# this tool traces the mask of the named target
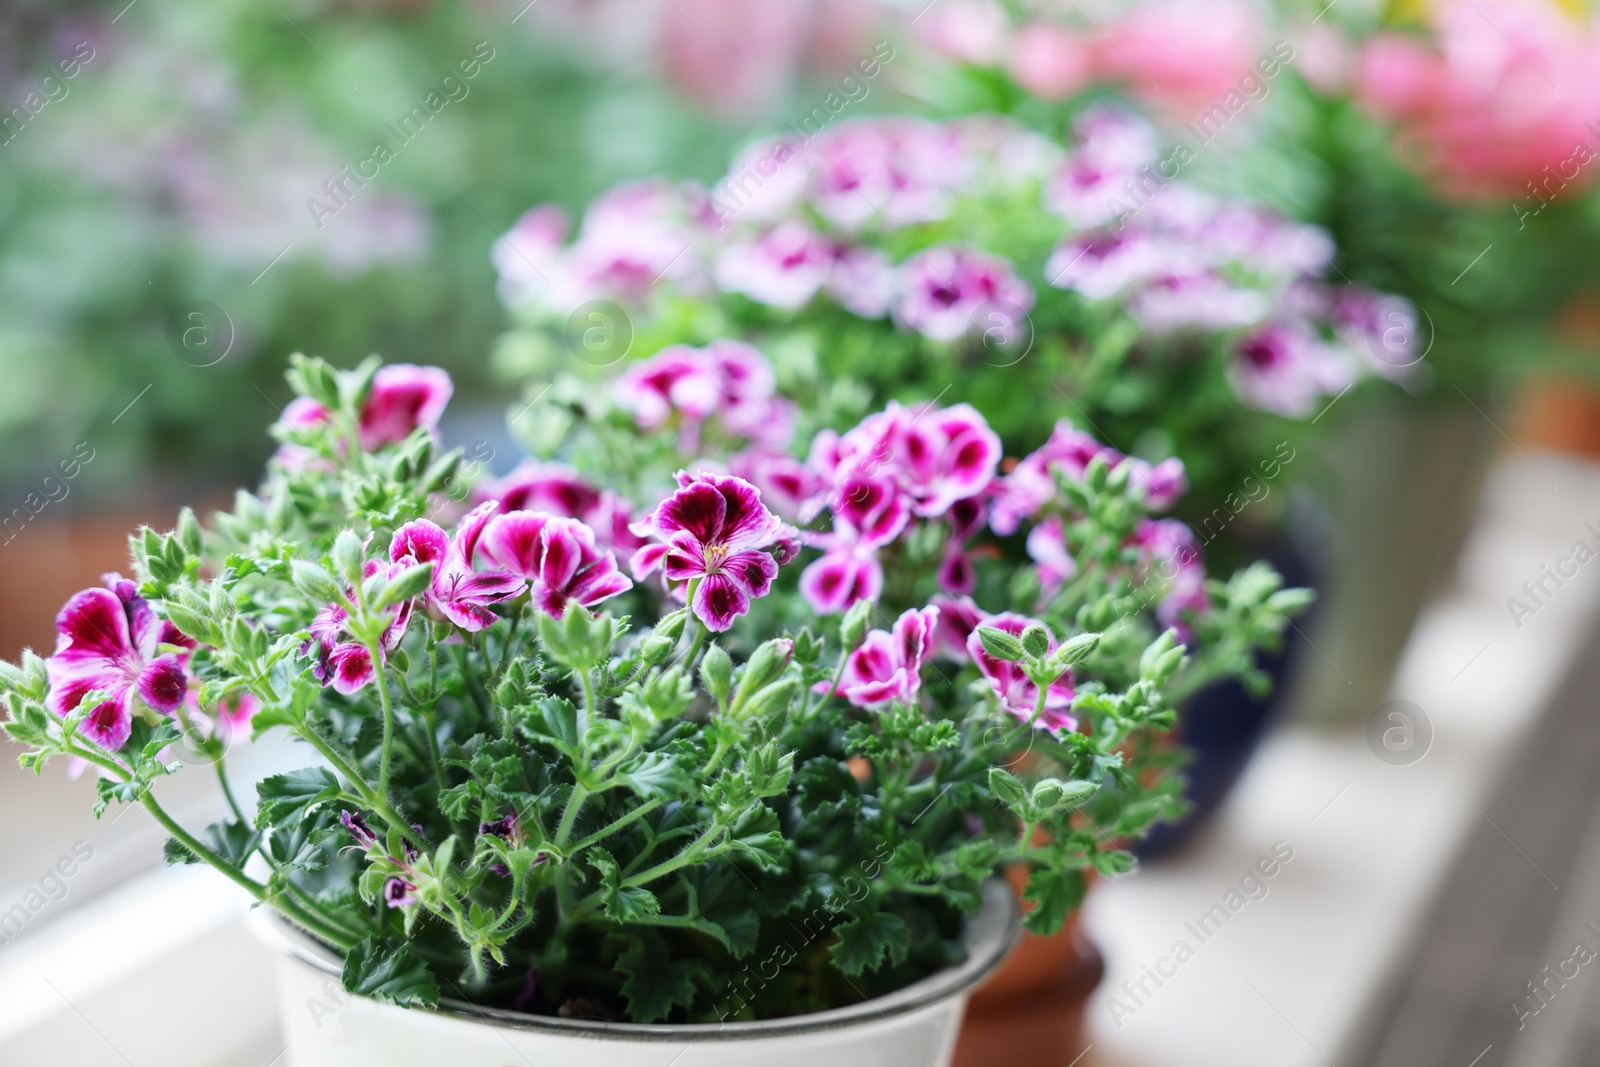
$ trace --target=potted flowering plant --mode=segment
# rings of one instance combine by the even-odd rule
[[[441,453],[434,428],[450,384],[439,370],[368,363],[348,372],[296,357],[289,377],[299,396],[275,429],[283,443],[263,485],[204,527],[186,510],[170,533],[144,529],[132,538],[133,575],[74,595],[60,612],[56,652],[0,668],[9,735],[26,746],[25,767],[76,756],[100,772],[98,809],[140,803],[170,832],[169,861],[210,864],[272,912],[269,935],[282,947],[290,1062],[306,1067],[425,1059],[488,1067],[516,1052],[634,1063],[637,1040],[690,1043],[712,1062],[800,1063],[827,1049],[848,1063],[947,1062],[965,994],[1014,944],[1020,919],[996,872],[1026,871],[1027,928],[1057,930],[1078,906],[1088,873],[1128,870],[1127,842],[1182,808],[1161,735],[1173,722],[1172,702],[1209,678],[1241,671],[1306,600],[1261,565],[1217,583],[1150,513],[1146,469],[1103,446],[1087,457],[1047,452],[999,477],[1000,442],[973,408],[889,409],[815,448],[833,459],[833,487],[820,493],[838,531],[859,530],[846,567],[835,539],[791,581],[811,538],[776,514],[755,484],[701,464],[658,486],[647,509],[546,464],[466,492],[456,452]],[[978,598],[923,598],[942,566],[939,539],[972,501],[994,498],[1012,509],[1016,537],[1045,537],[1071,551],[1074,573],[1014,562],[969,530]],[[306,744],[309,766],[257,782],[253,803],[229,782],[227,746],[246,732],[282,731]],[[156,794],[194,753],[216,769],[229,803],[226,816],[198,833],[176,823]]]

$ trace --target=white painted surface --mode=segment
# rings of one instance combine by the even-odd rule
[[[1496,465],[1453,588],[1425,613],[1407,648],[1390,695],[1419,705],[1434,725],[1433,746],[1418,763],[1395,767],[1376,758],[1358,726],[1335,731],[1293,723],[1270,736],[1214,824],[1178,859],[1097,887],[1086,910],[1087,926],[1107,957],[1108,972],[1090,1010],[1095,1063],[1120,1067],[1325,1067],[1335,1056],[1434,894],[1460,842],[1486,818],[1476,807],[1495,789],[1498,762],[1538,714],[1584,640],[1600,598],[1600,559],[1585,566],[1518,627],[1505,602],[1582,539],[1599,548],[1600,530],[1600,468],[1555,455],[1511,453]],[[1188,926],[1214,905],[1280,840],[1294,849],[1294,858],[1266,883],[1266,897],[1245,903],[1203,944]],[[1135,983],[1181,940],[1193,949],[1192,959],[1162,965],[1174,977]]]

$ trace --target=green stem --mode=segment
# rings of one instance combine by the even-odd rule
[[[148,787],[140,792],[140,799],[144,806],[171,835],[196,856],[217,869],[260,901],[265,901],[267,894],[266,887],[250,878],[219,854],[198,840],[174,820],[156,800]]]
[[[375,788],[363,778],[359,770],[330,746],[310,724],[301,720],[294,728],[296,734],[311,743],[334,767],[337,771],[355,786],[363,802],[373,807],[389,826],[397,831],[421,851],[428,852],[427,845],[411,826]]]
[[[250,823],[236,799],[229,782],[222,759],[219,755],[215,767],[221,788],[227,802],[240,823]]]
[[[662,806],[664,802],[661,798],[657,798],[632,810],[632,811],[575,843],[568,854],[575,854],[615,833]]]
[[[578,731],[580,739],[586,736],[589,724],[600,716],[592,673],[588,670],[578,671],[582,687],[583,695],[583,714]]]
[[[699,855],[713,839],[722,835],[725,831],[724,826],[714,825],[675,856],[625,880],[621,883],[624,888],[639,887],[700,860]]]
[[[374,668],[383,716],[383,724],[378,791],[386,802],[391,794],[389,790],[394,726],[394,712],[388,688],[381,650],[377,642],[371,642],[366,646]]]
[[[573,829],[580,810],[591,792],[582,784],[575,784],[558,826],[555,841],[556,846],[563,849]]]

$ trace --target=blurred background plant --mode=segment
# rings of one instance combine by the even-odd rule
[[[1600,453],[1600,331],[1595,330],[1600,202],[1594,193],[1600,168],[1600,46],[1591,5],[1578,0],[1390,0],[1386,2],[1139,0],[1015,4],[955,0],[940,4],[915,26],[929,54],[908,90],[927,105],[953,112],[998,110],[1047,131],[1107,95],[1134,102],[1164,126],[1184,181],[1265,201],[1288,219],[1319,225],[1336,243],[1333,276],[1404,297],[1417,309],[1420,362],[1406,391],[1361,391],[1332,408],[1295,479],[1315,491],[1301,495],[1300,539],[1323,566],[1328,596],[1316,640],[1327,668],[1310,672],[1300,710],[1313,716],[1364,715],[1381,695],[1420,606],[1450,567],[1490,452],[1507,442]]]
[[[449,365],[468,401],[490,391],[484,356],[500,322],[487,246],[530,199],[579,205],[613,181],[650,172],[703,173],[724,158],[745,124],[779,104],[828,59],[868,8],[826,3],[762,5],[757,18],[710,19],[695,3],[434,3],[400,0],[152,5],[21,0],[0,11],[0,81],[11,110],[0,144],[0,372],[0,481],[19,502],[43,473],[88,436],[107,441],[77,480],[101,505],[150,493],[152,481],[225,485],[255,470],[263,458],[258,435],[240,432],[285,399],[276,369],[287,350],[304,347],[349,363],[371,351]],[[759,73],[761,87],[711,75],[701,52],[722,50]],[[661,75],[677,77],[685,90],[664,90]],[[701,36],[674,7],[711,29]]]

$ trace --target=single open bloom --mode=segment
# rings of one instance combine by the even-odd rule
[[[395,532],[389,549],[392,562],[411,564],[433,562],[435,566],[430,587],[424,594],[424,602],[429,611],[468,631],[480,631],[492,625],[497,618],[490,605],[517,596],[525,585],[524,576],[509,570],[475,571],[472,562],[483,529],[498,509],[493,501],[478,506],[464,518],[454,535],[448,535],[437,525],[425,519],[408,523]]]
[[[697,617],[713,632],[724,631],[749,610],[752,600],[766,595],[781,563],[790,561],[799,549],[786,525],[762,504],[759,491],[743,479],[709,473],[678,473],[680,488],[657,506],[649,518],[634,527],[634,532],[657,540],[636,552],[630,564],[635,577],[642,579],[660,567],[668,580],[695,583],[692,607]]]
[[[75,711],[86,694],[97,689],[109,697],[88,714],[80,728],[83,735],[107,750],[117,750],[131,733],[134,694],[150,708],[172,716],[186,697],[187,679],[180,653],[159,651],[161,644],[190,648],[195,644],[169,622],[158,618],[132,582],[113,572],[103,576],[107,589],[92,588],[73,594],[56,618],[58,637],[54,654],[45,661],[49,686],[47,708],[63,718]]]
[[[541,610],[554,617],[562,617],[568,603],[574,601],[587,609],[630,589],[633,582],[618,570],[613,554],[597,547],[594,531],[578,520],[535,511],[515,511],[495,516],[484,531],[480,547],[484,556],[497,566],[520,574],[531,581],[531,601]]]
[[[983,647],[980,633],[975,629],[968,639],[967,651],[993,689],[1004,709],[1023,721],[1055,734],[1076,729],[1076,720],[1068,713],[1075,695],[1071,670],[1067,669],[1047,686],[1041,710],[1039,687],[1025,674],[1021,664],[1000,659],[992,655]],[[993,628],[1019,638],[1030,626],[1043,625],[1036,620],[1008,612],[985,618],[980,626]],[[1048,644],[1053,652],[1057,644],[1052,634]]]
[[[939,613],[938,606],[930,605],[921,609],[907,610],[896,620],[892,633],[876,629],[871,631],[860,646],[848,657],[836,691],[855,706],[865,707],[890,701],[913,702],[920,690],[920,671],[932,649]],[[818,688],[826,692],[829,683],[823,681]]]

